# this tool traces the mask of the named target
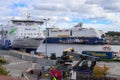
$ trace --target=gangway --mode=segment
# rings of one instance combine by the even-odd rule
[[[85,74],[92,75],[93,73],[93,69],[96,64],[97,61],[99,61],[99,58],[97,57],[92,56],[84,54],[77,54],[81,57],[80,58],[77,63],[73,66],[73,70],[81,74]]]

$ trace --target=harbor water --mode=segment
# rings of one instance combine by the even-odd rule
[[[84,50],[88,50],[97,51],[104,51],[103,48],[105,45],[89,45],[75,44],[41,44],[37,50],[37,52],[42,52],[46,54],[44,55],[50,56],[51,53],[56,53],[57,56],[61,56],[63,51],[64,50],[72,47],[72,48],[76,49],[74,50],[78,52],[79,53],[80,53]],[[120,46],[118,45],[111,45],[111,51],[115,51],[116,52],[120,50]]]

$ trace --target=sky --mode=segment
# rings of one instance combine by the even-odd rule
[[[50,27],[54,25],[59,27],[62,28],[70,28],[77,24],[77,23],[81,22],[83,23],[83,27],[88,28],[94,28],[98,30],[103,30],[104,32],[111,31],[120,31],[120,0],[0,0],[0,25],[2,24],[6,24],[8,21],[14,17],[19,19],[21,18],[25,18],[26,16],[26,12],[29,12],[31,16],[32,19],[40,20],[41,19],[48,19],[49,17],[48,26],[46,27]]]

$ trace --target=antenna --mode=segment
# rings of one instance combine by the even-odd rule
[[[26,15],[26,17],[29,21],[30,17],[31,17],[29,12],[27,10]]]

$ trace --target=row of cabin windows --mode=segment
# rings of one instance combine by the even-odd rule
[[[30,25],[28,26],[33,25],[41,25],[41,23],[23,23],[19,22],[21,23],[17,22],[19,23],[14,23],[14,25],[27,25],[25,26]]]
[[[61,32],[66,31],[64,32],[69,31],[71,30],[51,30],[51,32]]]
[[[41,33],[21,33],[21,35],[41,35]]]
[[[74,30],[51,30],[51,32],[63,32],[64,31],[64,32],[68,32],[68,31],[74,31]],[[82,30],[81,28],[79,29],[77,31],[81,31]],[[83,30],[85,30],[83,29]],[[75,31],[76,31],[76,30]]]

